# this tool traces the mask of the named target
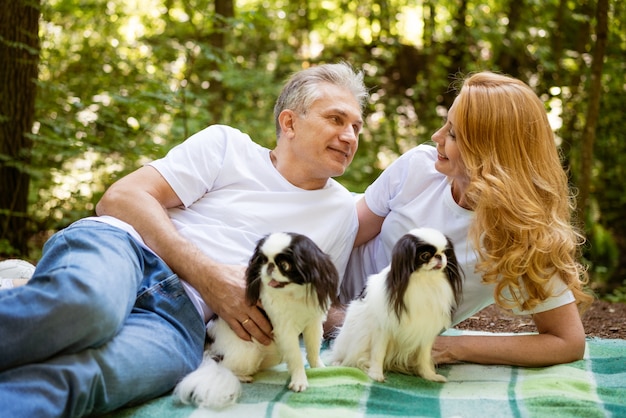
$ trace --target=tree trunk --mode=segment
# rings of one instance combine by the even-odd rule
[[[230,19],[234,17],[235,13],[233,0],[215,0],[214,7],[215,5],[215,14],[217,18],[214,23],[215,29],[211,36],[211,44],[217,48],[222,49],[225,47],[226,37],[225,31],[227,26],[224,19]]]
[[[552,36],[552,53],[555,66],[555,71],[551,73],[555,85],[560,86],[562,81],[561,77],[562,65],[561,61],[563,56],[564,34],[564,23],[566,18],[565,16],[567,8],[567,0],[559,0],[559,2],[555,18],[555,27]]]
[[[8,255],[15,251],[26,255],[28,235],[26,228],[28,201],[30,152],[32,148],[32,140],[30,136],[35,113],[35,101],[37,86],[39,55],[38,21],[40,14],[40,0],[0,0],[0,77],[0,254]]]
[[[473,43],[469,29],[466,23],[468,11],[468,0],[460,0],[457,8],[454,10],[452,19],[454,23],[452,26],[454,31],[454,40],[448,41],[445,48],[451,62],[446,70],[447,74],[457,75],[460,72],[465,75],[469,52],[469,46]]]
[[[586,122],[582,137],[581,160],[581,173],[578,187],[579,191],[577,206],[577,216],[580,221],[584,221],[589,198],[591,190],[592,176],[593,154],[595,138],[595,133],[599,115],[602,86],[602,73],[604,60],[608,37],[608,0],[598,0],[596,15],[596,40],[591,68],[591,80],[589,86],[589,97],[586,115]]]
[[[581,19],[574,25],[564,23],[568,20],[572,21],[572,16],[567,16],[564,12],[560,17],[564,18],[561,27],[562,33],[575,32],[576,36],[571,39],[573,44],[568,48],[576,51],[577,55],[575,62],[576,71],[563,71],[563,64],[560,59],[556,67],[559,73],[557,86],[570,86],[568,94],[560,93],[563,111],[562,116],[563,125],[560,130],[562,142],[560,147],[564,158],[563,163],[570,175],[572,183],[579,184],[582,176],[580,167],[581,135],[580,130],[577,126],[580,117],[579,115],[584,113],[584,104],[588,98],[581,99],[584,94],[583,77],[586,77],[584,56],[588,53],[588,43],[592,36],[593,6],[582,1],[572,13],[587,16],[589,19]],[[579,227],[583,227],[584,220],[578,217]],[[564,55],[563,52],[555,54],[555,59]],[[562,10],[566,10],[565,5]]]
[[[506,74],[516,77],[520,77],[520,68],[524,68],[526,52],[525,45],[523,45],[517,40],[519,37],[518,33],[519,29],[524,23],[522,15],[523,10],[529,7],[523,0],[510,0],[507,5],[508,9],[507,14],[508,22],[502,45],[496,49],[498,55],[495,61],[499,70]]]

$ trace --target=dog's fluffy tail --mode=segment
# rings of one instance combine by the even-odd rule
[[[209,356],[205,356],[200,366],[194,371],[183,378],[178,384],[174,390],[174,396],[180,400],[183,404],[191,404],[201,408],[220,409],[233,405],[237,400],[241,393],[241,383],[238,378],[232,371],[222,366]]]

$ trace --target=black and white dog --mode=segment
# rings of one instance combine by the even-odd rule
[[[332,348],[333,364],[360,368],[376,381],[385,381],[384,370],[419,375],[428,380],[445,383],[446,378],[436,373],[431,353],[433,343],[439,333],[450,326],[452,313],[458,302],[462,287],[462,272],[458,266],[451,241],[439,231],[428,228],[418,228],[401,237],[393,248],[391,264],[379,273],[370,276],[363,294],[348,306],[345,319]]]
[[[246,274],[247,281],[246,296],[248,304],[253,305],[260,301],[273,326],[273,342],[267,346],[255,341],[245,341],[239,338],[224,320],[217,318],[209,323],[207,330],[210,343],[205,350],[204,359],[199,368],[185,377],[176,387],[174,393],[182,402],[208,408],[219,409],[235,403],[240,395],[242,382],[251,382],[254,373],[286,361],[291,378],[289,388],[297,393],[309,387],[298,337],[302,335],[310,367],[324,367],[320,354],[324,320],[330,305],[336,301],[339,282],[338,272],[330,258],[308,237],[294,233],[272,233],[260,240],[249,263]]]

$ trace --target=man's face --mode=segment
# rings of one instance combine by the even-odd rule
[[[361,131],[363,124],[359,103],[353,96],[350,91],[331,84],[324,84],[320,86],[321,96],[309,109],[305,115],[294,115],[293,124],[292,150],[300,164],[300,168],[308,173],[311,177],[326,181],[328,178],[342,175],[352,161],[358,147],[358,136]]]

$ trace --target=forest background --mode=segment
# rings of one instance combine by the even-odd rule
[[[545,103],[577,200],[576,220],[588,239],[583,252],[596,291],[606,299],[626,301],[626,131],[623,118],[626,101],[626,2],[617,0],[493,0],[480,2],[467,0],[294,0],[48,0],[0,0],[0,258],[21,257],[36,261],[45,238],[79,218],[93,214],[95,203],[112,182],[147,162],[161,156],[190,135],[213,123],[232,125],[250,134],[255,141],[272,148],[275,141],[272,107],[286,76],[306,66],[343,60],[364,71],[371,95],[358,153],[346,174],[337,179],[352,191],[362,192],[388,164],[409,148],[430,140],[453,100],[458,79],[471,72],[489,70],[512,75],[529,83]]]

